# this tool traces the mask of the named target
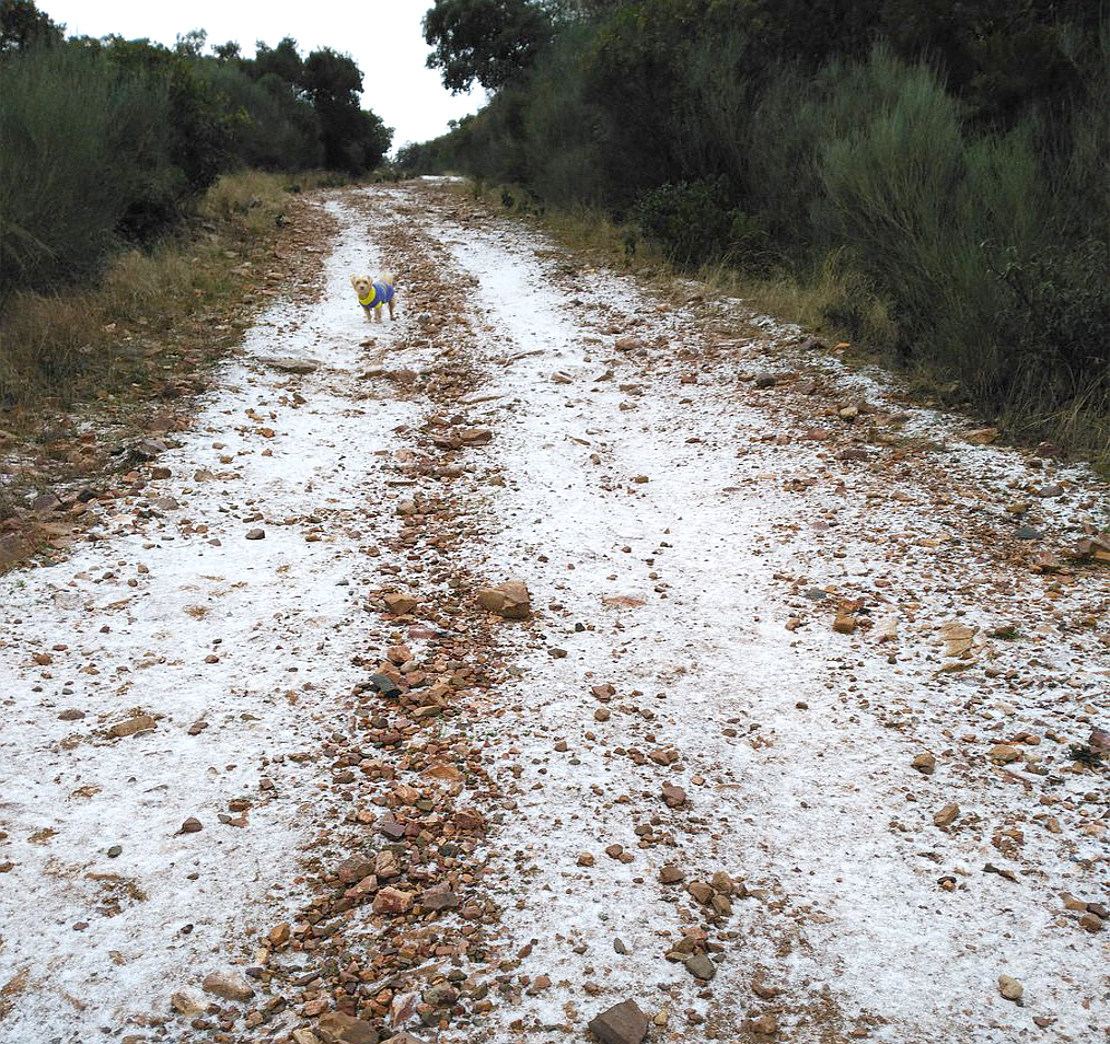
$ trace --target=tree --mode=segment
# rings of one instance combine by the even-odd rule
[[[262,41],[256,42],[256,55],[251,68],[252,75],[256,78],[272,75],[299,90],[304,74],[304,63],[298,51],[296,39],[287,36],[281,40],[277,46],[271,49]]]
[[[177,35],[174,51],[186,58],[199,59],[203,52],[207,42],[207,31],[202,29],[193,29],[186,33]]]
[[[179,50],[173,50],[145,39],[127,40],[117,36],[104,37],[99,45],[108,59],[129,73],[148,77],[152,84],[164,84],[168,92],[170,107],[170,160],[184,175],[190,193],[199,194],[209,187],[228,166],[231,159],[232,127],[234,117],[223,109],[220,97],[197,75],[197,62]]]
[[[222,62],[238,62],[241,58],[241,51],[240,44],[236,41],[230,40],[223,44],[213,45],[213,52],[216,58]]]
[[[434,7],[427,11],[423,23],[425,42],[435,50],[427,59],[427,67],[441,69],[444,85],[454,93],[466,91],[476,81],[488,90],[497,90],[531,67],[553,33],[552,14],[547,5],[523,0],[435,0]]]
[[[362,86],[362,74],[351,58],[330,48],[322,48],[310,54],[304,64],[301,82],[315,109],[320,125],[326,165],[333,169],[344,169],[357,174],[376,166],[388,150],[393,134],[375,114],[360,110],[359,96]]]
[[[10,51],[24,50],[30,46],[60,42],[63,38],[65,26],[56,23],[44,12],[39,11],[32,0],[0,0],[0,54]]]

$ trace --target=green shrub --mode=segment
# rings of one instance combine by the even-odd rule
[[[121,72],[97,54],[73,46],[36,49],[0,61],[0,220],[0,294],[17,287],[43,287],[94,273],[117,241],[119,226],[138,193],[172,195],[176,187],[164,177],[169,106],[167,90]]]
[[[723,179],[706,180],[663,185],[643,195],[636,206],[635,216],[642,235],[658,244],[673,261],[680,264],[690,264],[719,259],[728,254],[731,241],[732,216]]]
[[[763,220],[729,204],[727,182],[722,178],[667,184],[643,195],[636,205],[635,218],[640,234],[660,247],[669,259],[680,265],[696,265],[709,262],[726,261],[751,271],[765,267],[768,256],[767,229]]]

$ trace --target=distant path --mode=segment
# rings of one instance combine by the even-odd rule
[[[628,997],[653,1019],[652,1041],[1082,1041],[1106,1032],[1110,829],[1105,770],[1068,757],[1110,722],[1110,568],[1066,554],[1108,521],[1108,489],[1079,469],[965,440],[967,424],[911,406],[787,330],[678,282],[652,292],[567,254],[447,183],[336,192],[326,204],[341,226],[318,302],[292,292],[263,315],[176,447],[158,456],[65,562],[0,577],[0,668],[6,712],[0,750],[0,1041],[157,1040],[369,1040],[390,1026],[445,1043],[584,1040],[587,1020]],[[398,322],[368,327],[346,280],[351,271],[398,271]],[[517,623],[483,612],[473,591],[512,578],[528,584],[534,615]],[[1002,996],[1001,975],[1022,983],[1022,1004]]]

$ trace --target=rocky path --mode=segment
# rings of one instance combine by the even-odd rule
[[[1082,470],[985,444],[992,434],[904,402],[874,377],[851,372],[799,334],[683,284],[647,289],[571,257],[441,182],[340,193],[325,204],[341,229],[316,296],[295,290],[264,314],[178,444],[123,479],[89,539],[60,562],[0,577],[0,664],[6,713],[0,740],[0,1041],[116,1039],[375,1043],[405,1032],[440,1043],[585,1040],[650,1041],[1091,1041],[1107,1035],[1110,793],[1106,789],[1110,674],[1107,488]],[[388,267],[399,271],[399,321],[368,328],[346,284],[349,271]]]

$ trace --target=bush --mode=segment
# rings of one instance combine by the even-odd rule
[[[94,274],[117,241],[120,225],[137,195],[172,195],[177,187],[165,171],[169,102],[167,89],[121,72],[102,57],[79,48],[59,46],[34,50],[0,62],[0,205],[0,295],[18,286],[41,288]]]
[[[635,218],[641,234],[661,247],[670,260],[680,265],[691,265],[724,260],[743,268],[756,269],[764,267],[767,259],[767,233],[763,221],[729,205],[725,178],[668,184],[643,195],[635,208]]]
[[[731,239],[732,220],[723,182],[719,179],[664,185],[645,194],[636,205],[635,216],[642,235],[660,245],[671,259],[680,264],[688,264],[721,258],[728,253]]]

